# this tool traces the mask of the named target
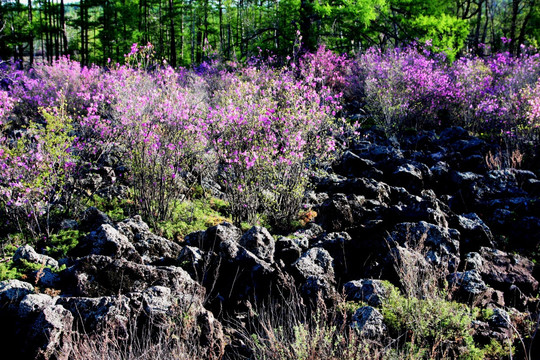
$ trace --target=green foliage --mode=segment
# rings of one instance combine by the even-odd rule
[[[491,339],[490,343],[484,346],[483,351],[484,358],[491,359],[499,359],[511,357],[511,354],[515,353],[515,352],[510,342],[506,341],[508,342],[501,343],[494,339]]]
[[[392,286],[387,286],[389,293],[387,300],[382,306],[381,312],[392,336],[397,337],[407,333],[410,338],[407,342],[417,347],[403,349],[407,353],[412,353],[421,358],[426,357],[430,358],[446,351],[451,351],[457,356],[464,359],[480,359],[481,352],[477,349],[472,338],[472,330],[471,323],[474,319],[470,308],[466,305],[448,301],[437,297],[432,298],[420,299],[413,297],[406,297],[401,294],[398,289]],[[466,350],[461,349],[464,345]]]
[[[100,195],[93,194],[91,198],[87,201],[86,206],[93,206],[107,214],[113,221],[120,221],[128,217],[131,211],[132,205],[132,201],[128,199],[114,198],[108,199],[98,196]]]
[[[23,276],[22,275],[18,270],[17,268],[13,267],[13,265],[11,261],[7,262],[4,262],[0,263],[0,281],[8,280],[13,279],[19,279]]]
[[[418,34],[418,39],[422,42],[431,45],[431,50],[436,53],[443,52],[446,54],[449,61],[453,62],[458,54],[464,46],[469,32],[469,25],[467,21],[447,14],[441,14],[440,16],[426,15],[421,15],[411,20],[410,23],[411,28]]]
[[[172,216],[170,220],[157,222],[155,231],[162,236],[180,241],[188,234],[195,231],[206,229],[226,221],[232,221],[225,215],[229,205],[222,200],[215,198],[203,198],[183,201],[178,201],[173,205]]]
[[[12,279],[18,279],[22,276],[18,271],[13,265],[11,258],[15,252],[17,248],[13,243],[7,243],[7,241],[12,239],[8,239],[6,240],[0,240],[1,251],[0,264],[0,281]]]
[[[62,229],[57,233],[51,235],[48,242],[49,244],[46,248],[46,252],[51,256],[55,258],[64,258],[68,255],[70,251],[78,245],[80,239],[83,235],[80,231],[71,229]]]
[[[75,137],[72,133],[73,128],[69,117],[66,112],[66,105],[63,100],[60,107],[39,110],[41,115],[45,121],[45,126],[36,122],[32,122],[28,125],[26,134],[12,143],[2,136],[0,138],[0,157],[4,164],[3,180],[0,184],[0,203],[4,203],[7,220],[16,224],[26,223],[29,231],[35,236],[49,233],[48,215],[52,209],[51,205],[57,203],[66,192],[69,179],[68,175],[74,165],[76,158],[71,149]]]
[[[318,29],[313,29],[314,34],[318,30],[319,40],[327,44],[330,48],[339,49],[346,49],[365,40],[369,25],[379,19],[380,15],[388,13],[389,5],[389,1],[385,0],[324,0],[322,1],[314,1],[313,11],[315,16],[321,20],[318,23]],[[338,33],[333,30],[337,27],[342,30]]]
[[[406,341],[401,348],[395,349],[395,356],[407,357],[413,359],[438,358],[444,353],[446,357],[464,360],[473,360],[503,358],[511,354],[512,348],[511,342],[500,343],[494,339],[487,345],[481,346],[475,343],[473,337],[472,321],[477,319],[485,322],[494,314],[493,309],[486,309],[472,308],[464,304],[445,300],[439,296],[422,299],[402,295],[399,290],[385,280],[384,285],[388,293],[387,299],[381,307],[381,313],[392,337],[397,338],[405,335]]]

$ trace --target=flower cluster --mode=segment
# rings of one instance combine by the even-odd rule
[[[35,234],[48,232],[48,229],[42,229],[39,217],[49,212],[52,205],[56,204],[64,194],[68,180],[69,174],[73,172],[76,159],[71,150],[74,138],[70,133],[72,129],[71,120],[66,116],[65,107],[40,110],[45,124],[31,123],[24,131],[20,138],[16,139],[3,135],[0,139],[0,202],[4,204],[3,215],[8,222],[18,222],[22,218],[31,232]]]
[[[210,180],[220,185],[224,197],[229,201],[233,220],[254,222],[262,215],[275,225],[286,223],[297,215],[311,172],[330,160],[353,132],[341,119],[343,100],[360,105],[366,116],[388,129],[407,126],[426,127],[461,125],[480,133],[517,135],[522,136],[537,130],[540,118],[540,56],[525,51],[519,58],[502,53],[486,58],[465,56],[450,64],[443,56],[411,47],[387,50],[369,49],[355,60],[333,54],[322,45],[315,54],[305,54],[282,67],[268,65],[276,59],[251,61],[242,66],[235,63],[224,64],[214,59],[193,70],[172,68],[154,60],[152,45],[140,46],[134,44],[125,65],[109,64],[108,68],[84,67],[66,57],[49,64],[37,64],[33,70],[24,71],[4,66],[0,94],[0,199],[11,220],[23,215],[37,218],[63,199],[68,183],[79,176],[78,167],[97,169],[105,164],[129,169],[123,182],[131,187],[134,203],[148,220],[157,221],[169,217],[175,202],[193,193],[197,185]]]
[[[369,114],[379,123],[388,128],[408,126],[428,126],[435,127],[455,125],[461,125],[479,133],[516,135],[525,136],[522,130],[527,129],[533,113],[535,92],[530,90],[536,88],[540,75],[540,55],[525,50],[522,56],[515,57],[507,53],[498,53],[488,57],[465,56],[450,64],[428,51],[418,51],[414,46],[403,49],[392,49],[384,51],[377,49],[370,49],[360,56],[355,64],[354,79],[356,98],[361,100]]]
[[[15,103],[14,99],[9,96],[8,92],[1,90],[0,91],[0,126],[2,126],[4,121],[10,113],[14,107]]]

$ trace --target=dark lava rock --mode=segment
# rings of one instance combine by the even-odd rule
[[[344,285],[345,294],[348,301],[362,301],[367,303],[371,306],[380,306],[386,298],[387,292],[381,280],[365,279],[361,280],[351,281]]]

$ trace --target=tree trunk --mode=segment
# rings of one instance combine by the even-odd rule
[[[34,36],[32,28],[33,14],[32,4],[32,0],[28,0],[28,19],[30,27],[28,39],[29,49],[29,65],[32,66],[34,61]],[[1,27],[1,22],[0,25]]]
[[[170,28],[170,63],[173,68],[177,67],[176,50],[176,36],[175,32],[174,15],[174,2],[173,0],[169,0],[169,6]]]
[[[515,54],[516,52],[516,47],[517,41],[516,36],[517,24],[517,20],[519,12],[519,8],[521,0],[512,0],[512,15],[511,19],[510,32],[509,36],[511,40],[509,49],[511,54]]]

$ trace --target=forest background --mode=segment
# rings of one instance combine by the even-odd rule
[[[133,43],[144,44],[153,43],[157,58],[166,59],[172,67],[198,64],[217,54],[223,59],[245,61],[251,57],[269,53],[283,57],[293,54],[302,41],[302,49],[312,51],[322,42],[333,51],[355,55],[371,47],[390,48],[408,45],[412,42],[428,43],[434,52],[445,52],[451,62],[463,51],[484,56],[504,50],[518,56],[522,45],[537,47],[540,37],[540,0],[265,0],[24,0],[0,0],[0,59],[23,60],[31,65],[36,61],[52,61],[66,54],[83,65],[93,63],[104,65],[110,61],[123,63]]]

